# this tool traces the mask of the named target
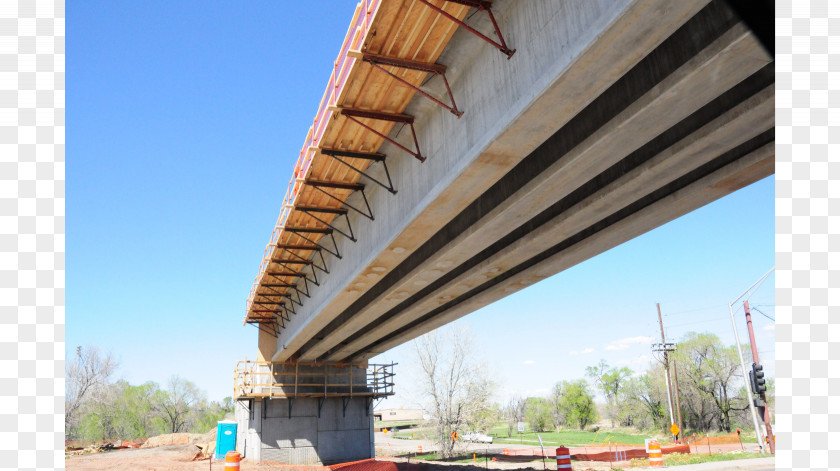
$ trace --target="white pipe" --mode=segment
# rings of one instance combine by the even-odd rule
[[[671,422],[671,424],[674,424],[674,415],[672,405],[672,403],[670,385],[668,382],[668,375],[666,374],[665,376],[666,388],[668,400],[669,410]]]
[[[741,345],[732,307],[732,303],[729,303],[729,307],[732,324],[736,340],[736,347],[742,368],[746,390],[747,397],[757,439],[761,452],[764,452],[764,442],[760,432],[754,403],[749,380],[749,376],[746,368],[741,348]],[[742,294],[739,298],[743,296]]]

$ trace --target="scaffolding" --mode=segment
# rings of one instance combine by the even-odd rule
[[[358,364],[275,362],[243,360],[237,363],[234,373],[234,399],[275,398],[303,398],[354,397],[381,398],[394,394],[394,364]]]

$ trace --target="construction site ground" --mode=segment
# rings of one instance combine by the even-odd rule
[[[173,470],[178,471],[201,470],[215,469],[220,471],[224,469],[224,461],[214,461],[211,466],[210,460],[191,461],[197,450],[194,445],[165,445],[160,447],[143,449],[126,449],[76,456],[68,456],[65,460],[65,466],[67,470],[136,470],[146,471],[157,470]],[[280,467],[267,464],[255,463],[246,459],[241,462],[240,471],[263,471],[280,469]]]
[[[377,457],[395,457],[417,452],[422,447],[422,452],[431,452],[435,450],[435,444],[432,440],[412,439],[398,439],[392,438],[378,431],[375,435],[375,442]],[[691,453],[715,453],[728,452],[740,450],[753,451],[757,450],[756,442],[740,444],[736,443],[709,443],[699,442],[690,445]],[[481,454],[489,450],[499,450],[504,449],[521,450],[515,453],[525,453],[529,450],[538,457],[541,447],[531,444],[496,444],[466,443],[462,446],[465,452]],[[571,454],[597,452],[612,450],[625,450],[639,447],[639,445],[613,445],[609,447],[605,445],[594,445],[590,446],[573,446],[569,447]],[[552,445],[544,447],[547,454],[553,454],[556,447]]]
[[[191,452],[186,445],[167,445],[159,448],[118,450],[90,455],[67,457],[66,462],[66,470],[139,470],[143,471],[160,470],[186,471],[216,469],[220,471],[224,469],[224,461],[189,461]],[[510,470],[515,469],[552,470],[557,468],[553,460],[546,460],[544,469],[542,461],[514,462],[490,461],[486,463],[425,462],[411,461],[405,458],[395,458],[379,457],[378,460],[388,460],[396,462],[399,471],[432,471],[448,469],[454,471],[479,471],[483,469],[495,469]],[[773,458],[756,459],[709,463],[698,465],[679,466],[678,468],[688,470],[761,470],[774,468]],[[629,469],[629,463],[623,462],[610,463],[609,462],[573,462],[572,467],[574,471],[606,471],[616,468]],[[252,462],[246,459],[241,462],[240,470],[247,471],[285,470],[289,467],[272,464]]]
[[[434,443],[428,440],[416,440],[394,439],[378,431],[375,436],[377,460],[394,461],[400,471],[430,471],[446,469],[461,471],[477,471],[481,469],[531,469],[536,470],[555,469],[554,459],[547,458],[544,465],[540,457],[540,447],[527,444],[490,445],[475,443],[464,444],[464,454],[476,453],[476,461],[467,463],[432,461],[418,461],[414,456],[421,446],[424,453],[434,451]],[[130,448],[66,457],[66,469],[71,470],[171,470],[182,471],[193,470],[224,469],[224,461],[194,460],[199,450],[195,443],[165,445],[152,448]],[[608,462],[590,461],[574,461],[573,470],[607,471],[614,468],[630,469],[629,461]],[[705,454],[736,451],[742,448],[737,444],[700,444],[691,446],[691,453]],[[244,458],[239,469],[247,471],[287,470],[291,468],[275,464],[254,462]],[[738,462],[718,462],[718,467],[709,469],[763,469],[747,467],[753,460],[742,460]],[[569,447],[572,454],[606,451],[607,447],[601,446]],[[511,449],[516,456],[498,456],[500,449]],[[611,446],[611,450],[629,449],[633,447]],[[554,448],[548,448],[545,453],[552,454]],[[489,452],[492,457],[485,460],[484,455]],[[495,452],[498,458],[495,462],[491,459]],[[747,452],[752,450],[747,444]]]

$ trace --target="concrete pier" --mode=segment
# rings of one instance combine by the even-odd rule
[[[327,465],[342,462],[355,461],[372,457],[374,453],[373,426],[373,416],[366,398],[343,399],[339,397],[331,397],[323,400],[315,398],[257,399],[237,400],[235,414],[239,429],[237,437],[237,451],[250,460],[309,465]]]
[[[237,449],[243,456],[254,460],[311,465],[324,465],[373,457],[373,404],[375,400],[393,394],[394,378],[393,365],[343,364],[304,364],[298,363],[272,364],[265,362],[241,362],[236,371],[236,403],[235,418],[238,424]]]

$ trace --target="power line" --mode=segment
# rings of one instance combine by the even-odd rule
[[[754,306],[752,306],[752,310],[754,310],[758,312],[764,316],[765,317],[775,322],[775,319],[764,313],[760,310]]]
[[[679,324],[669,326],[669,328],[679,327],[683,326],[709,322],[718,321],[722,319],[726,319],[730,316],[725,316],[721,317],[709,318],[706,319],[695,321]]]
[[[723,309],[728,306],[724,304],[719,304],[712,306],[692,309],[681,311],[665,314],[662,315],[666,317],[677,315],[680,315],[697,312],[701,311],[705,311],[715,309]]]

